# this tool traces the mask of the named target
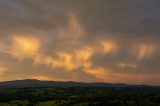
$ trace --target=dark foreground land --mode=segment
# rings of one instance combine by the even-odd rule
[[[0,106],[160,106],[160,88],[158,87],[39,87],[33,87],[31,88],[17,88],[1,89],[0,92]]]

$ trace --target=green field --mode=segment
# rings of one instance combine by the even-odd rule
[[[0,90],[0,106],[160,106],[160,90],[159,88],[145,87],[105,87],[107,88],[101,87],[55,87],[51,88],[30,88],[8,89]]]

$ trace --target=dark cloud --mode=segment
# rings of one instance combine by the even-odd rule
[[[107,81],[116,82],[120,81],[130,83],[137,83],[160,84],[159,80],[160,70],[159,64],[160,56],[160,49],[159,44],[160,36],[160,4],[159,0],[119,0],[121,1],[113,0],[88,0],[82,1],[68,0],[41,0],[37,1],[29,0],[4,0],[0,2],[0,58],[4,66],[2,67],[9,67],[8,71],[5,72],[0,80],[7,80],[21,78],[30,78],[44,76],[50,79],[61,80],[92,81]],[[25,56],[21,61],[12,55],[15,48],[12,43],[21,44],[17,46],[16,50],[20,50],[17,54]],[[138,75],[143,75],[143,78],[139,78],[139,80],[131,81],[130,77],[134,77]],[[44,61],[37,64],[34,63],[37,58]],[[97,70],[109,77],[108,78],[98,74],[96,70]],[[51,64],[50,61],[55,62],[54,59],[64,65],[59,65],[59,63]],[[69,68],[74,64],[74,70],[66,70]],[[85,66],[88,62],[92,62],[92,66]],[[36,44],[32,48],[29,44]],[[31,53],[30,52],[36,53],[36,56]],[[15,61],[20,63],[15,65]],[[29,48],[25,51],[23,48]],[[16,40],[12,37],[16,36]],[[32,41],[38,41],[36,42],[30,42]],[[65,62],[69,60],[69,63]],[[2,69],[0,65],[0,71]],[[85,71],[87,70],[93,70],[91,71]],[[109,78],[113,76],[113,79]],[[23,44],[20,40],[24,42]],[[50,58],[50,60],[46,59]],[[9,76],[11,77],[4,77]]]

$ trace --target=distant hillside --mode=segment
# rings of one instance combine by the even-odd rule
[[[121,83],[114,83],[116,84],[110,83],[100,83],[102,82],[96,83],[92,83],[76,82],[70,81],[66,82],[58,81],[43,81],[32,79],[28,79],[24,80],[18,80],[10,81],[0,82],[0,89],[11,88],[19,88],[34,87],[72,87],[76,86],[81,87],[150,87],[146,85],[129,85]]]

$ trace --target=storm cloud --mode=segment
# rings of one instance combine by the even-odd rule
[[[100,82],[98,81],[106,82],[138,84],[154,84],[159,85],[160,75],[160,42],[160,0],[87,0],[83,1],[77,0],[40,0],[36,1],[30,0],[4,0],[0,2],[0,71],[1,81],[8,80],[33,78],[43,80],[56,80],[69,81],[67,80],[90,82]]]

